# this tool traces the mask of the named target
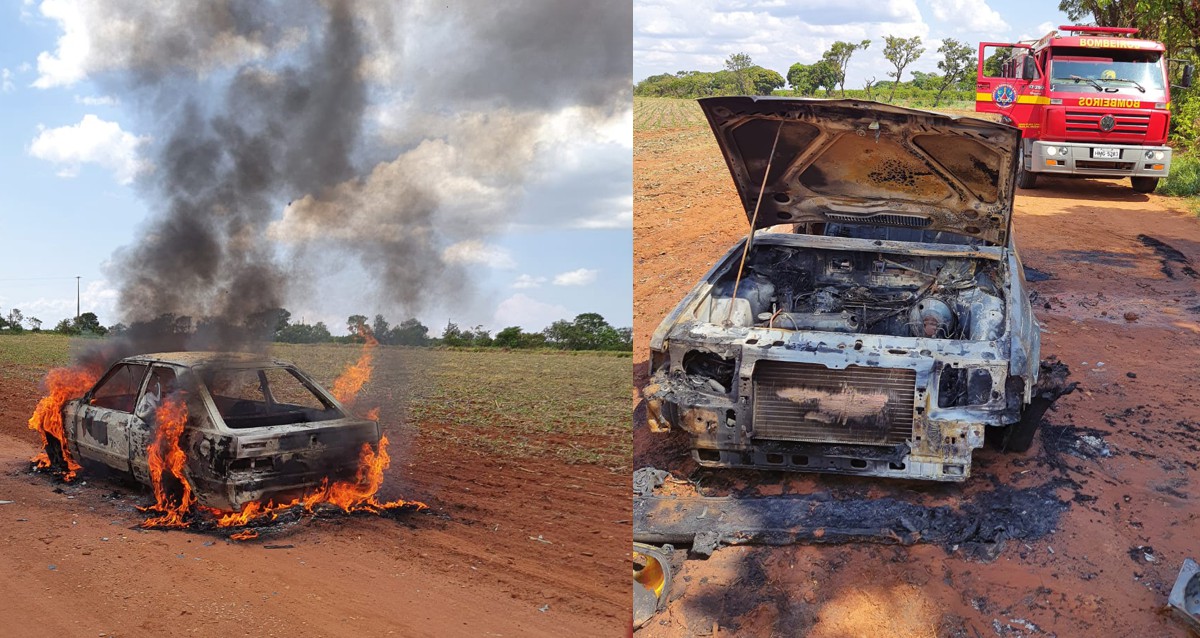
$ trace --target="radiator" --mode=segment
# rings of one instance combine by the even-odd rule
[[[758,439],[830,443],[849,443],[891,445],[906,441],[912,436],[915,387],[915,370],[850,366],[843,370],[830,369],[818,364],[759,361],[753,375],[753,418],[754,436]]]

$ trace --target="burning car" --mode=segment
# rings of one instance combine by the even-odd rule
[[[179,487],[194,492],[199,504],[220,511],[242,510],[247,504],[283,500],[340,479],[354,480],[364,445],[378,446],[381,438],[378,422],[351,416],[339,401],[293,364],[244,353],[179,352],[133,356],[118,361],[81,398],[65,402],[62,409],[62,430],[69,457],[104,465],[131,475],[139,481],[160,490],[163,463],[178,462],[189,485]],[[154,444],[167,413],[180,420],[170,448],[182,451],[182,457],[157,454]],[[184,407],[180,410],[163,411],[170,404]]]
[[[731,248],[665,319],[651,337],[651,383],[646,391],[650,430],[660,432],[679,427],[690,435],[694,458],[703,466],[811,471],[961,482],[970,474],[972,454],[988,437],[1013,450],[1027,450],[1044,407],[1036,404],[1041,334],[1027,295],[1023,269],[1010,231],[1020,131],[1007,125],[861,101],[738,97],[699,100],[735,182],[753,233]],[[784,223],[790,232],[769,232]]]

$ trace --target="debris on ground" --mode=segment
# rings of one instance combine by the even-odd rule
[[[668,472],[651,467],[643,467],[635,470],[633,474],[633,491],[635,496],[647,496],[664,483],[669,474]]]
[[[868,542],[908,545],[919,543],[937,544],[950,551],[962,550],[968,556],[985,562],[996,558],[1007,540],[1038,540],[1055,530],[1059,517],[1070,505],[1055,494],[1065,483],[1052,481],[1022,490],[1004,484],[966,500],[958,507],[926,506],[890,498],[832,498],[825,494],[755,498],[721,497],[637,496],[634,500],[634,538],[635,542],[691,545],[693,554],[707,556],[720,545],[783,545],[801,543],[831,543]]]

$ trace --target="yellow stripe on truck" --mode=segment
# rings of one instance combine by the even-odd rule
[[[1050,98],[1045,96],[1019,95],[1017,99],[1017,103],[1022,104],[1033,104],[1046,105],[1050,104]],[[991,93],[978,92],[976,95],[976,100],[979,101],[993,102],[994,100]]]

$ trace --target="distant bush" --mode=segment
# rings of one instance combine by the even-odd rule
[[[1200,158],[1190,153],[1181,153],[1173,156],[1169,175],[1161,181],[1157,189],[1157,193],[1173,196],[1192,196],[1200,194]]]

